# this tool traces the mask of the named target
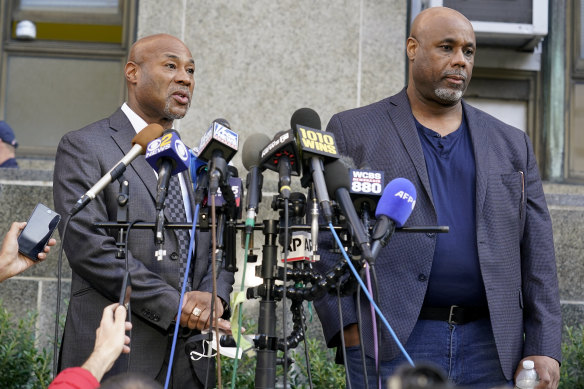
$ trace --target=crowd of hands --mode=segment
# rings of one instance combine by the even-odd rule
[[[125,334],[132,329],[132,322],[126,321],[127,313],[125,307],[116,303],[105,307],[100,324],[96,331],[96,339],[93,352],[81,367],[87,370],[100,382],[104,374],[109,371],[121,353],[130,353],[130,337]],[[46,259],[51,247],[57,243],[52,237],[42,252],[38,254],[37,262],[25,256],[18,251],[18,236],[27,224],[26,222],[14,222],[5,236],[0,249],[0,282],[21,273],[37,263]]]

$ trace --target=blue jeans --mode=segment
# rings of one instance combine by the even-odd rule
[[[407,352],[415,363],[428,362],[441,369],[450,382],[458,386],[476,389],[488,389],[496,387],[513,386],[513,381],[506,380],[501,369],[489,318],[485,318],[462,325],[451,325],[444,321],[424,320],[419,320],[415,326],[405,346]],[[363,365],[359,346],[346,347],[347,363],[352,389],[364,388]],[[409,362],[401,355],[390,361],[380,361],[381,388],[385,388],[385,383],[398,367]],[[377,376],[374,358],[366,357],[369,389],[380,388],[377,384]]]

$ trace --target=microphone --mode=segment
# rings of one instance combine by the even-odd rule
[[[350,187],[349,168],[342,158],[326,165],[325,174],[326,185],[330,196],[336,200],[351,228],[352,236],[354,240],[361,249],[363,257],[368,260],[371,258],[371,250],[369,244],[369,237],[354,207],[348,188]]]
[[[263,167],[271,170],[278,171],[279,175],[279,183],[278,181],[279,192],[284,199],[289,199],[291,190],[290,186],[291,182],[291,175],[300,175],[300,165],[298,162],[298,151],[293,131],[289,130],[276,133],[272,142],[267,145],[260,153],[261,163]]]
[[[261,199],[261,194],[263,183],[263,177],[260,164],[260,152],[271,142],[267,135],[261,133],[257,133],[251,135],[245,142],[242,148],[242,161],[244,166],[248,171],[246,182],[247,195],[246,210],[247,212],[245,224],[245,233],[251,233],[255,224],[255,220]]]
[[[202,204],[207,195],[208,189],[208,185],[207,162],[203,161],[197,157],[197,152],[191,148],[189,151],[191,157],[190,170],[195,193],[194,197],[194,201],[196,205],[204,205]]]
[[[372,235],[373,242],[372,247],[372,257],[374,261],[377,257],[381,249],[387,245],[396,227],[402,227],[408,219],[414,208],[416,200],[416,190],[413,184],[408,180],[404,178],[396,178],[387,184],[380,199],[376,209],[375,215],[377,219]]]
[[[337,148],[333,134],[320,131],[321,125],[320,118],[316,112],[309,108],[301,108],[294,112],[291,118],[291,128],[296,133],[298,147],[300,148],[302,158],[304,165],[304,175],[301,182],[304,187],[308,187],[311,178],[316,191],[317,197],[323,210],[324,217],[327,223],[332,222],[332,210],[324,179],[323,166],[323,161],[328,162],[339,158]],[[310,170],[311,176],[307,174]]]
[[[209,163],[209,189],[212,194],[216,194],[221,181],[225,181],[227,164],[232,158],[238,150],[238,134],[231,130],[228,122],[224,119],[215,119],[200,141],[198,158]]]
[[[230,219],[237,219],[241,217],[241,197],[243,189],[242,188],[242,181],[238,174],[238,169],[234,166],[228,165],[226,171],[226,177],[223,184],[217,190],[215,201],[215,206],[224,208]]]
[[[373,170],[368,167],[360,167],[359,169],[349,168],[350,180],[350,193],[355,209],[360,217],[364,226],[366,232],[369,232],[371,217],[375,212],[379,199],[381,196],[384,183],[384,172]],[[351,165],[353,163],[351,158]]]
[[[232,166],[227,166],[227,177],[225,181],[228,184],[220,186],[215,199],[215,204],[216,208],[222,208],[217,219],[217,225],[216,234],[217,238],[216,265],[216,272],[220,271],[224,258],[226,271],[234,272],[237,270],[236,263],[236,221],[241,215],[241,203],[242,181],[238,176],[238,171],[236,167]]]
[[[148,143],[162,135],[164,129],[159,124],[153,123],[147,126],[138,133],[136,135],[132,140],[132,147],[128,153],[94,185],[82,196],[78,200],[70,212],[72,217],[81,210],[92,200],[108,185],[113,181],[120,177],[130,163],[140,155],[145,153]]]
[[[190,155],[188,150],[175,130],[170,129],[164,132],[163,136],[150,142],[147,147],[146,160],[153,168],[158,171],[158,181],[155,205],[157,213],[155,238],[157,243],[161,245],[164,241],[163,227],[164,219],[163,211],[171,176],[179,173],[187,169],[190,165]]]

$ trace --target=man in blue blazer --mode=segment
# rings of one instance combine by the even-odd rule
[[[435,7],[421,12],[414,21],[406,46],[409,63],[409,81],[407,87],[398,94],[373,104],[334,115],[326,129],[335,135],[340,152],[352,157],[357,165],[383,170],[386,178],[405,177],[415,184],[417,195],[415,208],[406,225],[449,225],[448,234],[396,233],[374,262],[378,284],[377,304],[414,361],[431,361],[443,369],[451,381],[464,387],[487,388],[512,383],[523,359],[533,359],[544,388],[557,388],[561,355],[561,322],[559,296],[551,223],[531,143],[526,134],[465,103],[461,98],[471,78],[476,47],[473,26],[463,15],[449,8]],[[360,342],[364,342],[369,386],[377,388],[376,358],[384,382],[405,359],[386,328],[380,328],[380,344],[375,347],[369,303],[361,296],[362,332],[359,336],[355,296],[342,299],[344,336],[349,374],[353,387],[364,387]],[[323,331],[330,347],[341,345],[339,318],[336,297],[328,296],[316,302],[317,313],[323,319]],[[326,251],[332,244],[324,238],[320,243],[322,261],[316,266],[324,272],[340,258]]]
[[[192,329],[197,332],[209,326],[213,277],[210,255],[210,232],[196,231],[196,250],[193,256],[191,279],[178,317],[180,292],[189,244],[180,241],[176,230],[166,229],[163,249],[166,254],[160,261],[155,253],[160,249],[154,239],[154,231],[134,228],[128,235],[128,264],[132,282],[131,305],[132,316],[131,353],[118,359],[106,377],[128,371],[139,372],[165,383],[175,321],[182,327],[178,337],[170,388],[204,388],[207,380],[214,387],[214,368],[207,358],[199,356],[203,352],[201,342],[195,342],[197,354],[193,361],[185,347]],[[181,40],[169,35],[157,34],[140,39],[132,46],[125,69],[128,101],[109,117],[67,134],[61,140],[57,152],[54,173],[54,200],[57,211],[63,215],[68,214],[78,198],[113,167],[132,147],[132,138],[149,124],[156,123],[167,129],[188,112],[195,83],[194,78],[195,63],[190,51]],[[104,307],[118,301],[126,262],[116,257],[118,249],[116,242],[118,232],[94,228],[94,223],[117,220],[119,185],[115,182],[106,187],[88,206],[72,218],[63,244],[72,270],[71,294],[61,349],[60,369],[77,366],[91,354]],[[154,222],[156,215],[157,174],[142,156],[138,156],[122,175],[129,183],[129,200],[127,206],[130,221]],[[172,177],[169,187],[169,198],[172,189],[177,188],[179,205],[184,209],[182,222],[194,208],[194,195],[190,175],[183,171],[178,178]],[[213,305],[217,316],[227,315],[227,304],[234,280],[233,272],[221,271],[217,277],[217,298]],[[164,208],[165,222],[181,222],[170,215],[168,197]],[[229,332],[230,326],[228,320],[219,319],[219,327]],[[59,230],[63,234],[64,222]]]

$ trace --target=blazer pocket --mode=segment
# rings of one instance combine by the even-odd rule
[[[92,287],[89,286],[81,289],[80,289],[72,294],[75,297],[83,296],[84,295],[94,290],[96,290]]]
[[[511,207],[517,209],[519,219],[522,220],[525,212],[525,176],[523,171],[518,171],[508,174],[501,174],[501,182],[507,191],[505,194],[501,192],[501,195],[505,195],[510,203]]]

